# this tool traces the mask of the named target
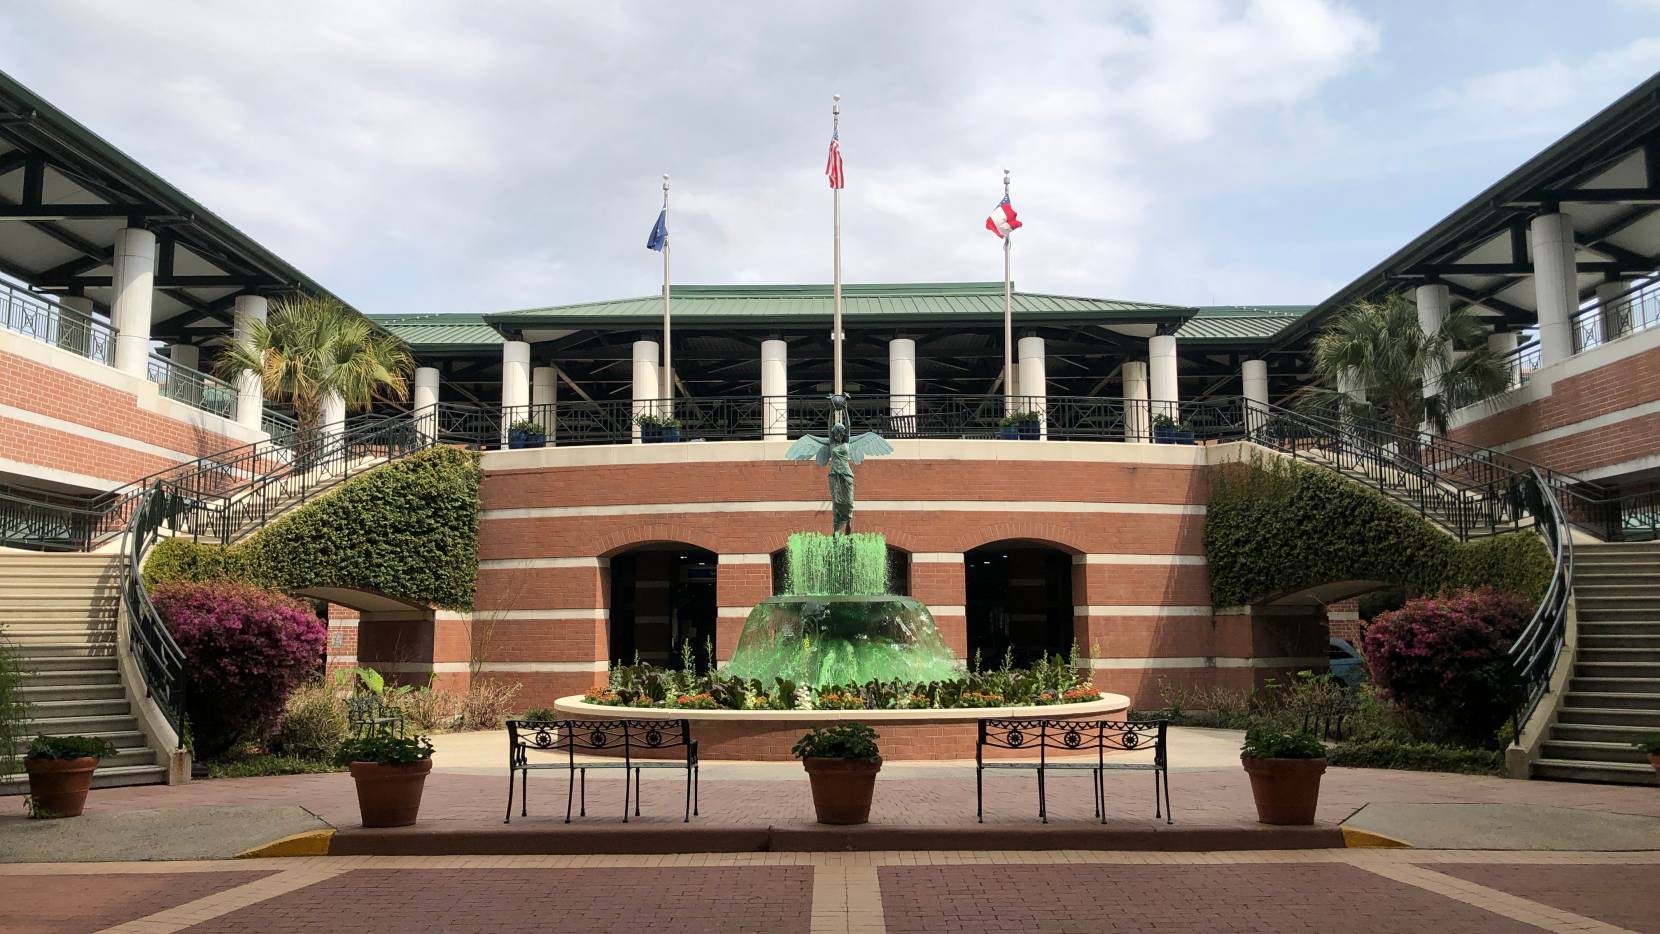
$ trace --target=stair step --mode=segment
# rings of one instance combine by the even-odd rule
[[[1616,555],[1648,555],[1660,561],[1660,544],[1652,543],[1627,543],[1612,542],[1608,543],[1595,542],[1574,545],[1576,556],[1581,554],[1601,556]]]
[[[125,700],[125,690],[118,680],[114,684],[94,685],[26,685],[17,690],[17,697],[27,705],[31,705],[53,701],[80,701]]]
[[[109,767],[100,766],[94,773],[91,784],[93,789],[165,783],[168,770],[163,766],[150,764]],[[0,795],[19,795],[27,793],[27,774],[10,775],[0,777]]]
[[[70,686],[103,686],[110,685],[119,686],[121,682],[119,670],[114,664],[107,668],[66,668],[46,671],[30,670],[22,672],[21,686],[27,688],[36,688]]]
[[[1582,761],[1541,758],[1532,764],[1532,778],[1637,785],[1647,785],[1660,786],[1660,779],[1650,764],[1608,763],[1595,763]]]
[[[1552,728],[1550,740],[1596,742],[1631,745],[1643,737],[1660,733],[1660,727],[1647,727],[1640,725],[1627,725],[1592,723],[1574,723],[1564,722],[1560,720]]]
[[[1626,660],[1576,659],[1574,673],[1576,677],[1599,679],[1600,678],[1637,679],[1652,681],[1656,686],[1656,692],[1660,694],[1660,663],[1651,663],[1638,660]]]
[[[1582,706],[1564,706],[1558,711],[1558,725],[1575,725],[1632,728],[1646,732],[1660,732],[1660,708],[1649,710],[1629,708]],[[1565,704],[1574,703],[1575,698],[1567,698]]]
[[[46,700],[29,704],[25,715],[31,720],[50,720],[60,718],[96,717],[105,716],[127,716],[132,713],[126,697],[119,698],[83,700],[76,699],[58,700]]]
[[[1656,627],[1657,631],[1651,634],[1635,634],[1613,635],[1581,633],[1579,640],[1580,654],[1605,651],[1626,651],[1637,652],[1660,651],[1660,627]]]
[[[5,641],[21,650],[36,646],[49,646],[74,644],[115,646],[116,630],[112,627],[101,629],[83,628],[79,629],[52,627],[39,627],[29,631],[9,630],[3,636]]]
[[[1630,763],[1648,765],[1647,754],[1625,742],[1560,739],[1552,738],[1545,741],[1542,746],[1542,758],[1607,763]]]
[[[1583,691],[1575,690],[1569,692],[1564,699],[1564,705],[1581,708],[1638,710],[1660,712],[1660,696],[1650,693],[1638,693],[1615,691]]]
[[[138,748],[147,750],[145,734],[136,729],[94,729],[60,733],[47,733],[43,735],[73,735],[104,739],[120,750]],[[36,735],[42,735],[43,733],[32,732],[19,735],[16,746],[19,751],[27,747]]]
[[[53,675],[59,672],[74,671],[104,674],[118,672],[118,662],[113,653],[102,656],[64,656],[60,657],[46,656],[35,656],[17,659],[20,669],[25,677]]]
[[[1578,610],[1579,629],[1582,634],[1610,634],[1651,635],[1660,634],[1660,614],[1631,610],[1589,610],[1583,607]]]
[[[27,719],[23,720],[20,735],[32,738],[38,735],[89,735],[103,733],[116,733],[137,732],[137,719],[129,713],[118,714],[79,716],[65,716]]]
[[[1569,691],[1573,693],[1622,693],[1651,696],[1660,702],[1660,678],[1624,677],[1587,677],[1576,674],[1570,680]]]
[[[14,644],[15,655],[22,664],[31,664],[48,659],[113,658],[116,650],[115,640],[93,641],[60,638],[52,641],[35,641]]]

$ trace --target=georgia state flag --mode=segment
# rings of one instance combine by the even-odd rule
[[[986,228],[1002,239],[1011,231],[1023,226],[1006,195],[998,204],[986,221]]]

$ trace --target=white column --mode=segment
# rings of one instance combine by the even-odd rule
[[[1542,366],[1548,366],[1567,358],[1573,354],[1572,317],[1578,310],[1578,291],[1572,221],[1568,216],[1560,213],[1550,213],[1533,217],[1530,226],[1530,240],[1534,269],[1534,279]]]
[[[659,398],[658,380],[660,371],[658,342],[650,340],[636,340],[632,347],[632,413],[634,417],[654,413],[654,400]],[[638,444],[641,439],[640,427],[636,424],[633,430],[633,441]]]
[[[1125,440],[1133,442],[1149,442],[1148,380],[1147,363],[1142,361],[1129,361],[1122,364],[1121,375],[1125,408]]]
[[[1179,421],[1179,388],[1176,339],[1174,335],[1155,335],[1149,339],[1149,388],[1153,416],[1164,415]]]
[[[503,361],[501,387],[502,422],[501,427],[503,445],[507,443],[507,437],[511,423],[529,417],[530,391],[530,345],[525,341],[509,340],[502,345]]]
[[[1267,362],[1259,359],[1253,359],[1242,362],[1242,391],[1245,399],[1258,405],[1267,405],[1269,397]]]
[[[261,427],[263,414],[263,376],[256,372],[244,372],[237,377],[238,399],[236,413],[237,422],[245,427],[256,430]],[[256,295],[238,295],[233,302],[233,339],[242,345],[250,341],[254,324],[267,321],[268,301],[265,297]]]
[[[1507,357],[1517,349],[1519,336],[1517,332],[1511,331],[1496,331],[1489,334],[1487,338],[1487,344],[1490,351],[1502,358]],[[1509,384],[1506,389],[1516,389],[1520,384],[1520,375],[1519,364],[1512,366],[1509,375]]]
[[[1596,288],[1596,296],[1599,309],[1600,337],[1603,342],[1611,341],[1630,332],[1632,324],[1632,312],[1629,302],[1620,300],[1634,287],[1631,281],[1613,280],[1599,284]]]
[[[788,346],[786,340],[770,339],[761,343],[761,394],[763,398],[762,419],[763,437],[767,440],[787,439],[789,432],[787,398],[787,368]]]
[[[436,409],[439,399],[440,373],[438,369],[433,367],[419,367],[415,370],[412,399],[413,409],[418,430],[427,438],[431,438],[437,433],[437,413]]]
[[[552,435],[551,425],[554,414],[554,403],[556,399],[556,380],[555,369],[551,366],[532,367],[530,381],[530,403],[532,410],[531,418],[541,424],[547,434]]]
[[[331,392],[324,395],[322,402],[322,435],[326,438],[343,434],[346,415],[346,407],[344,399],[337,393]]]
[[[151,231],[135,228],[122,228],[116,231],[113,256],[112,298],[111,305],[113,323],[117,333],[115,355],[115,368],[140,378],[147,378],[156,252],[156,237]]]
[[[189,344],[175,343],[168,346],[168,359],[175,364],[196,371],[200,372],[200,352],[198,347]]]
[[[1045,346],[1043,337],[1030,336],[1020,338],[1017,344],[1018,359],[1017,372],[1019,394],[1022,398],[1018,404],[1023,410],[1039,412],[1040,416],[1040,438],[1046,438],[1047,433],[1046,416],[1046,371]]]
[[[1448,286],[1443,283],[1428,283],[1417,287],[1414,297],[1421,331],[1427,336],[1439,332],[1450,310],[1450,294]],[[1439,394],[1442,374],[1450,367],[1452,360],[1452,349],[1449,345],[1438,367],[1426,375],[1424,389],[1426,396]]]
[[[896,420],[904,419],[898,423],[900,430],[914,430],[917,411],[916,388],[916,345],[914,339],[894,338],[889,341],[889,370],[890,416]]]

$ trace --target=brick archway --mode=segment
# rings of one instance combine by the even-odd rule
[[[1086,548],[1077,544],[1074,531],[1057,523],[1034,520],[1011,519],[979,529],[978,541],[964,548],[963,552],[1003,542],[1019,541],[1055,549],[1074,556],[1086,553]]]
[[[645,545],[674,543],[687,545],[720,555],[721,550],[716,539],[705,531],[695,528],[688,522],[660,521],[632,526],[602,536],[594,542],[594,552],[603,563],[615,555]]]

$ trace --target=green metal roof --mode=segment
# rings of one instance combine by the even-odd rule
[[[1273,305],[1269,306],[1200,306],[1176,333],[1178,341],[1225,344],[1268,340],[1309,312],[1313,306],[1305,305]]]
[[[842,286],[844,317],[897,322],[918,322],[995,319],[1003,312],[1003,284],[999,282],[968,283],[866,284]],[[760,324],[827,319],[833,314],[831,285],[720,286],[672,286],[673,315],[676,323],[741,323],[745,318]],[[1024,321],[1093,319],[1099,322],[1183,320],[1193,313],[1191,308],[1161,304],[1019,292],[1012,294],[1013,313]],[[513,311],[483,315],[483,321],[504,328],[563,326],[585,327],[601,324],[637,324],[657,319],[663,313],[660,295]]]
[[[505,339],[478,314],[433,314],[399,315],[371,314],[367,318],[403,340],[416,350],[453,350],[498,347]]]

